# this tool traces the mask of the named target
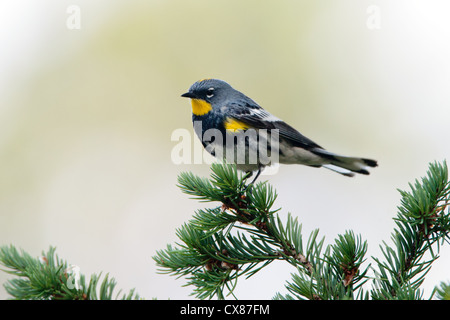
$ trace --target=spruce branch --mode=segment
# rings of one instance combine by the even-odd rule
[[[396,227],[391,236],[391,243],[383,242],[380,247],[383,258],[371,257],[374,262],[367,265],[367,242],[350,230],[336,237],[333,243],[325,246],[325,239],[319,236],[319,230],[313,230],[306,239],[302,233],[302,227],[297,218],[288,213],[283,220],[279,208],[273,208],[278,194],[266,181],[246,186],[246,177],[238,173],[234,165],[212,164],[210,179],[197,177],[191,173],[183,173],[179,176],[178,185],[183,192],[202,202],[217,203],[214,207],[197,210],[191,220],[181,226],[176,232],[179,242],[157,252],[153,258],[159,268],[159,272],[185,278],[188,285],[194,288],[192,294],[200,299],[225,298],[230,295],[236,298],[234,292],[240,277],[249,278],[276,260],[286,262],[294,268],[290,280],[285,284],[288,294],[275,294],[274,299],[309,299],[313,300],[352,299],[423,299],[422,284],[434,261],[438,259],[441,246],[449,242],[450,228],[450,186],[446,161],[442,163],[430,163],[426,176],[409,185],[410,191],[399,190],[401,201],[395,221]],[[128,294],[114,293],[116,281],[108,276],[94,275],[88,280],[68,263],[58,257],[52,247],[39,258],[35,258],[11,245],[0,248],[0,264],[5,272],[17,277],[4,283],[5,290],[15,299],[139,299],[132,289]],[[442,282],[434,290],[430,298],[449,299],[449,283]]]
[[[362,244],[354,239],[353,233],[349,233],[339,240],[339,246],[345,247],[339,252],[330,247],[323,253],[324,239],[318,239],[318,230],[313,231],[305,244],[298,219],[288,214],[286,226],[278,214],[279,208],[273,209],[277,194],[267,182],[261,182],[247,187],[245,177],[238,173],[234,165],[212,164],[211,169],[211,179],[197,177],[190,173],[182,173],[179,177],[179,187],[185,193],[203,202],[219,202],[219,207],[198,210],[190,221],[177,230],[177,235],[181,242],[176,248],[169,245],[165,250],[158,251],[154,258],[161,272],[183,277],[189,280],[187,284],[195,287],[193,294],[202,299],[215,297],[222,299],[232,293],[240,276],[249,277],[274,261],[285,261],[292,265],[304,278],[309,289],[312,282],[317,281],[317,286],[330,288],[340,281],[345,295],[349,295],[354,285],[362,279],[365,271],[360,274],[359,269],[365,253],[366,244]],[[304,294],[311,298],[330,298],[315,292]],[[343,260],[332,266],[329,262],[331,255],[335,259]],[[333,274],[324,278],[324,271]],[[355,240],[353,244],[349,243],[350,239]]]
[[[450,300],[450,283],[447,283],[441,282],[439,286],[435,288],[437,294],[437,298],[441,300]]]
[[[181,242],[175,247],[169,245],[153,257],[161,272],[187,278],[187,285],[195,287],[192,294],[201,299],[224,298],[228,295],[232,295],[240,277],[250,277],[274,261],[285,261],[294,267],[292,278],[285,286],[289,293],[285,295],[277,293],[274,299],[423,299],[423,293],[420,288],[425,276],[438,256],[440,246],[448,241],[450,229],[450,184],[448,180],[447,164],[443,162],[430,164],[427,176],[410,184],[411,192],[399,191],[402,198],[395,221],[397,226],[392,235],[392,246],[384,242],[381,248],[384,260],[373,257],[374,265],[366,265],[367,242],[350,230],[336,238],[333,244],[325,246],[323,237],[319,238],[319,230],[313,230],[305,242],[302,233],[302,225],[288,212],[285,224],[279,214],[280,208],[273,209],[277,194],[266,181],[246,187],[246,177],[238,173],[234,165],[212,164],[210,179],[200,178],[190,173],[183,173],[179,176],[178,185],[183,192],[200,201],[218,203],[216,207],[198,210],[190,220],[177,230],[177,235]],[[444,298],[448,292],[448,285],[443,284],[434,290],[439,298]],[[372,281],[372,289],[367,291],[365,285]],[[369,271],[373,271],[376,277],[369,275]]]
[[[448,178],[448,169],[445,161],[441,164],[436,162],[430,164],[426,177],[416,180],[414,184],[409,184],[411,192],[399,190],[402,197],[395,222],[397,227],[392,234],[391,239],[394,246],[389,246],[385,241],[381,247],[385,262],[373,257],[379,269],[375,271],[378,278],[371,296],[375,299],[418,299],[423,297],[420,287],[424,280],[425,276],[431,268],[433,262],[439,257],[438,253],[441,245],[449,242],[450,226],[450,182]]]
[[[0,264],[4,267],[3,271],[18,277],[7,281],[4,285],[7,292],[13,299],[24,300],[103,300],[122,299],[126,300],[137,299],[140,297],[132,290],[127,294],[120,295],[120,291],[115,294],[116,281],[107,274],[100,283],[101,275],[92,275],[88,283],[83,274],[77,272],[76,268],[58,257],[55,253],[55,248],[51,246],[47,253],[43,252],[41,257],[34,258],[26,252],[17,250],[13,245],[8,246],[4,246],[0,248]]]

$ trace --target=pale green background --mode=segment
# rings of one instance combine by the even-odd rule
[[[369,255],[380,256],[379,243],[389,239],[400,198],[396,188],[407,188],[407,183],[425,174],[429,161],[450,159],[449,125],[450,117],[450,18],[450,5],[447,0],[369,1],[356,0],[324,1],[143,1],[43,1],[7,0],[0,3],[0,245],[14,244],[36,256],[55,245],[59,256],[78,266],[85,275],[108,271],[125,291],[134,288],[145,298],[174,299],[188,298],[192,288],[180,287],[185,281],[158,274],[152,258],[156,251],[176,241],[175,230],[191,217],[195,209],[206,206],[189,199],[175,187],[178,172],[189,170],[204,176],[210,173],[207,165],[175,165],[171,160],[171,133],[178,128],[191,129],[191,111],[188,101],[179,97],[195,81],[208,76],[223,79],[330,151],[378,159],[380,166],[372,171],[372,175],[350,179],[328,171],[299,166],[282,166],[276,176],[264,176],[280,193],[276,205],[282,207],[281,215],[284,219],[288,211],[299,218],[306,234],[318,227],[329,243],[339,234],[351,229],[369,241]],[[237,285],[236,296],[242,299],[271,299],[276,292],[285,293],[284,282],[294,270],[281,262]],[[447,245],[429,274],[424,287],[427,296],[439,281],[449,280],[450,250]],[[81,30],[68,30],[66,8],[73,3],[81,8]],[[367,27],[369,5],[376,5],[381,13],[380,30],[372,30]],[[0,272],[0,284],[10,276]],[[0,288],[0,298],[7,298],[4,288]]]

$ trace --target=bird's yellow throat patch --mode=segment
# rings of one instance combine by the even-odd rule
[[[212,108],[211,104],[203,100],[199,99],[191,99],[192,110],[193,114],[197,116],[201,116],[206,114],[212,110]]]
[[[243,131],[249,128],[250,128],[250,126],[242,122],[232,118],[227,118],[224,124],[225,129],[232,132]]]

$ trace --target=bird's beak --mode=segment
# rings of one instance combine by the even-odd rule
[[[194,98],[195,98],[195,95],[191,92],[187,92],[183,94],[182,93],[181,97]]]

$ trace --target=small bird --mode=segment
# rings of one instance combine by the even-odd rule
[[[323,167],[347,176],[352,177],[356,173],[369,175],[368,167],[377,167],[377,161],[370,159],[344,156],[329,152],[280,119],[268,112],[247,96],[231,87],[227,82],[216,79],[203,79],[194,83],[187,92],[180,96],[191,98],[192,112],[192,118],[195,131],[207,151],[217,158],[236,164],[237,169],[246,172],[245,178],[249,178],[256,171],[256,175],[251,184],[255,182],[263,169],[275,163],[288,164],[301,164],[312,167]]]

